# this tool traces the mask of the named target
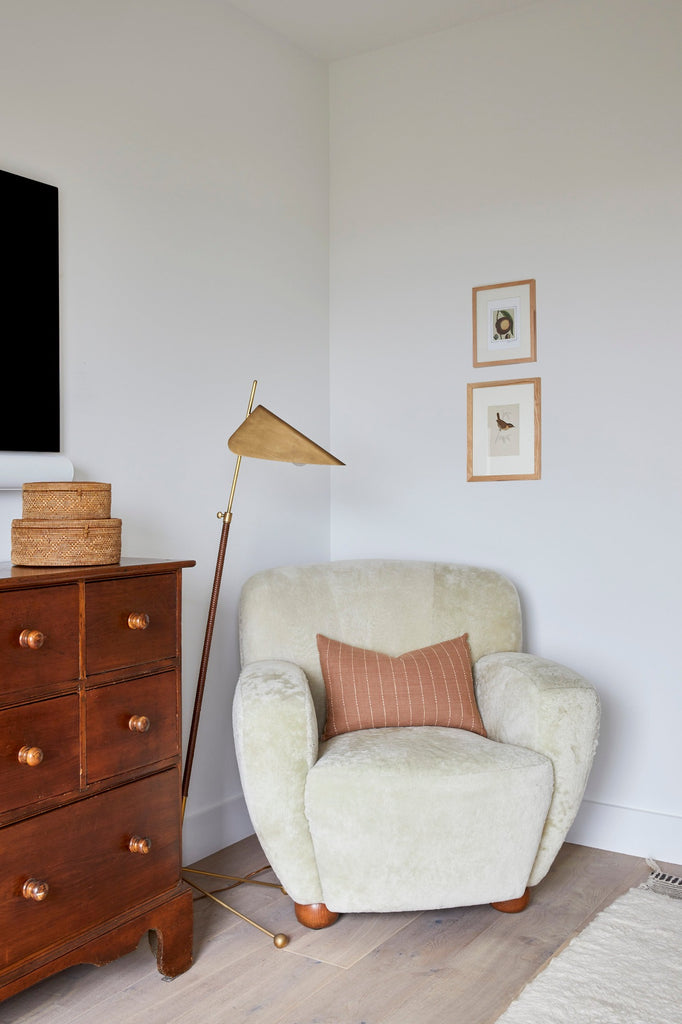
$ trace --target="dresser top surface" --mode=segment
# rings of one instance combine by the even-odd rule
[[[23,567],[13,565],[9,562],[0,562],[0,590],[13,589],[17,587],[70,582],[81,579],[97,579],[116,578],[169,571],[192,567],[197,563],[193,560],[175,561],[171,560],[136,558],[122,558],[118,563],[106,565],[46,567]]]

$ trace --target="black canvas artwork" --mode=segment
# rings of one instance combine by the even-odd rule
[[[56,452],[60,450],[59,280],[58,189],[54,186],[0,170],[0,348],[3,372],[0,399],[0,451]]]

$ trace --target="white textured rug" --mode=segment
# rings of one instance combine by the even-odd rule
[[[597,916],[523,991],[499,1019],[498,1024],[682,1024],[682,901],[643,886],[629,891]]]

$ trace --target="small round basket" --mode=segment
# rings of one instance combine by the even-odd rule
[[[30,520],[78,520],[109,519],[111,514],[111,484],[96,482],[31,482],[24,484],[22,489],[23,519]]]

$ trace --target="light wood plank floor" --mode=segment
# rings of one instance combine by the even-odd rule
[[[269,938],[209,900],[199,896],[195,903],[195,959],[191,971],[169,983],[160,978],[145,937],[135,952],[101,969],[85,965],[69,969],[0,1004],[0,1024],[168,1024],[222,1023],[231,1024],[453,1024],[492,1024],[522,988],[592,917],[626,890],[644,880],[650,871],[643,859],[567,844],[544,882],[534,890],[530,906],[520,915],[504,915],[487,906],[418,913],[344,916],[330,929],[313,933],[297,925],[290,900],[277,890],[244,885],[230,891],[224,899],[272,932],[285,932],[291,938],[288,947],[278,951]],[[266,862],[254,836],[196,865],[231,874],[248,873]],[[665,864],[670,872],[682,874],[680,866]],[[269,872],[258,877],[272,880]]]

